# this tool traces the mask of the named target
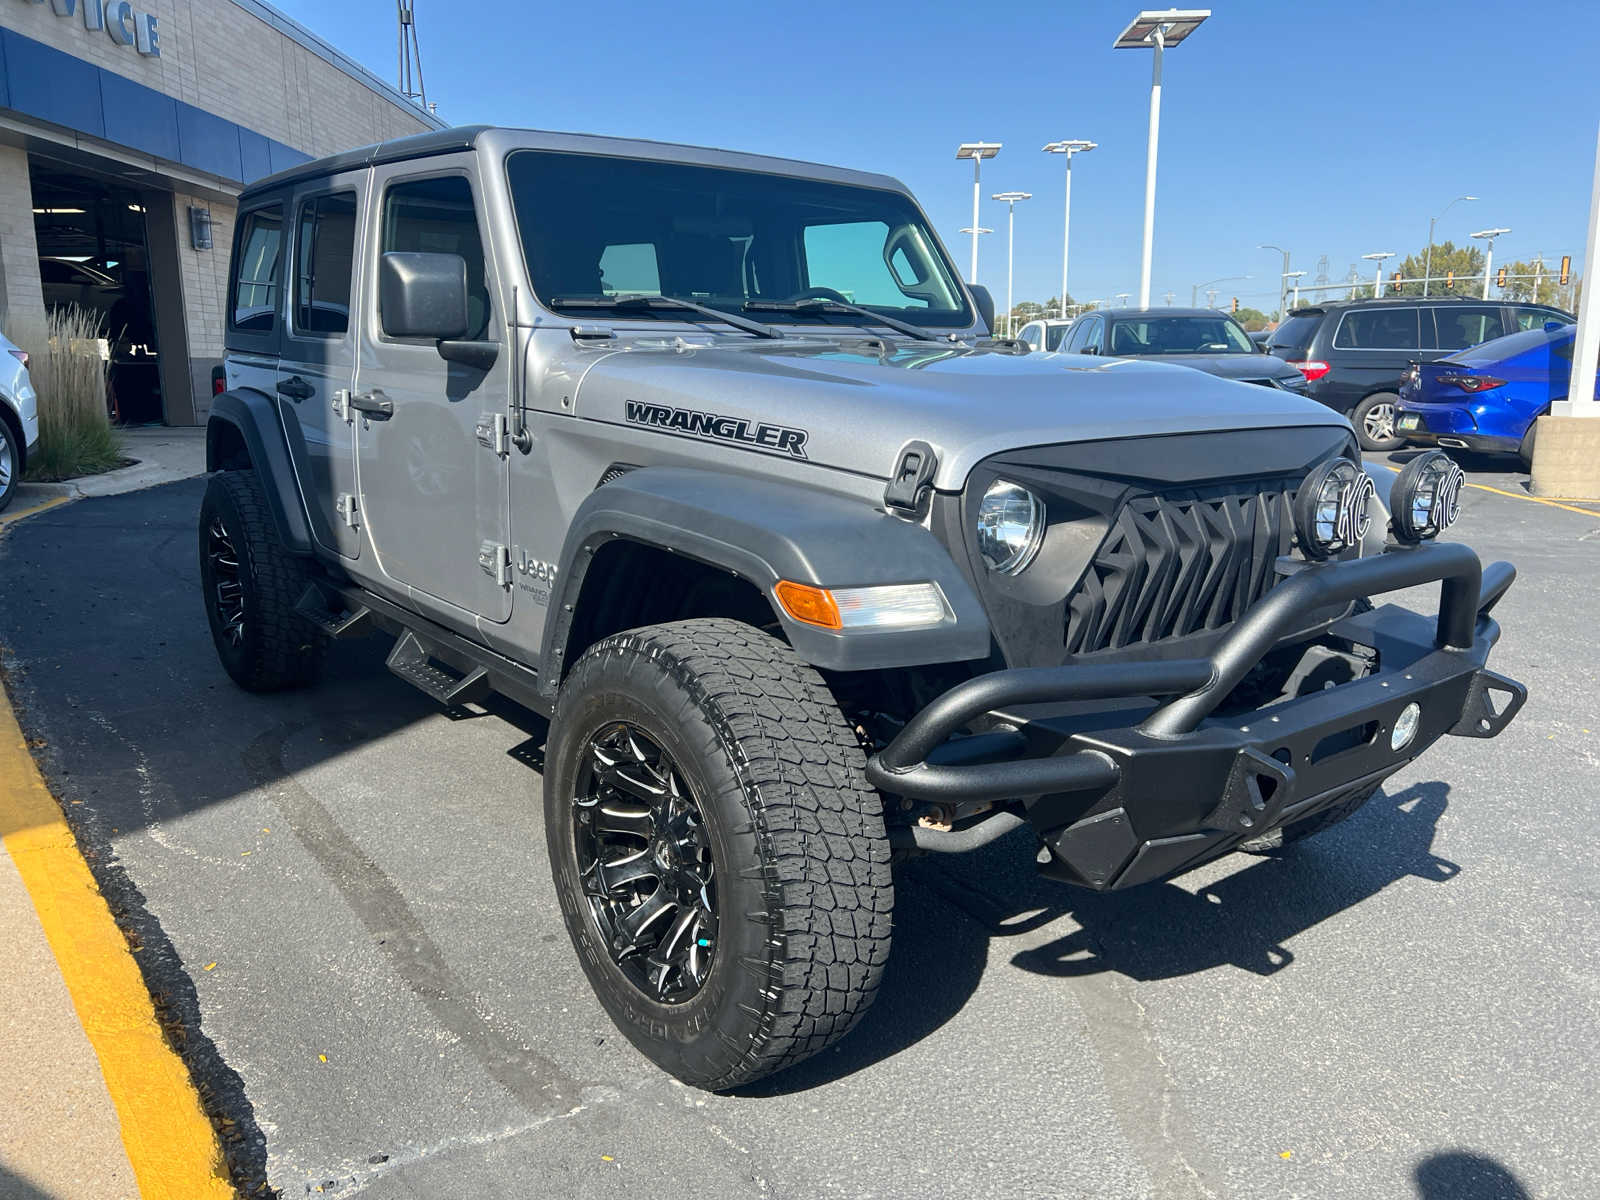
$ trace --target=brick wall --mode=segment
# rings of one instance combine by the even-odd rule
[[[30,179],[26,151],[0,145],[0,285],[0,329],[17,332],[31,325],[43,328],[44,312],[33,217]]]

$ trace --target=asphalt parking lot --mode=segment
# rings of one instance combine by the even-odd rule
[[[1600,576],[1600,510],[1532,503],[1499,464],[1467,464],[1495,491],[1469,490],[1459,533],[1486,557],[1514,559],[1521,579],[1497,611],[1506,633],[1491,665],[1530,686],[1528,707],[1499,740],[1447,739],[1352,820],[1278,861],[1234,856],[1170,882],[1103,898],[1036,879],[1025,831],[970,856],[919,860],[898,869],[895,944],[885,989],[863,1024],[836,1050],[736,1096],[695,1093],[656,1071],[612,1028],[576,965],[547,879],[537,771],[544,723],[510,705],[452,717],[387,672],[378,640],[335,645],[328,681],[312,692],[258,698],[235,690],[216,662],[200,605],[193,530],[203,479],[57,508],[12,528],[0,542],[0,639],[17,712],[113,903],[135,930],[142,965],[241,1164],[286,1196],[441,1197],[1417,1197],[1423,1200],[1591,1196],[1600,1173],[1600,977],[1594,847],[1600,840],[1600,663],[1593,595]]]

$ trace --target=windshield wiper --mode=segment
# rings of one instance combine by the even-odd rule
[[[940,339],[930,331],[910,323],[878,313],[868,308],[848,302],[819,297],[794,301],[747,301],[742,308],[747,311],[846,313],[866,317],[873,323],[882,325],[921,341],[935,341]]]
[[[694,301],[670,296],[636,294],[623,296],[569,297],[552,299],[551,306],[557,308],[582,307],[586,308],[663,310],[670,309],[693,311],[727,323],[737,328],[763,338],[782,339],[788,336],[772,326],[742,317],[736,314]]]

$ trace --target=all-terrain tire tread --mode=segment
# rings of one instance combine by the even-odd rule
[[[725,1077],[697,1082],[713,1090],[727,1089],[792,1065],[838,1040],[856,1024],[876,995],[889,954],[893,895],[880,795],[866,782],[861,745],[819,674],[782,641],[750,625],[732,619],[703,619],[632,630],[600,642],[589,654],[632,653],[652,656],[683,685],[729,749],[751,825],[761,845],[768,913],[755,915],[774,922],[779,936],[769,939],[758,1034]]]
[[[246,678],[237,680],[246,690],[266,692],[305,686],[320,678],[329,640],[294,610],[310,579],[303,560],[289,552],[280,541],[265,499],[263,486],[253,470],[228,470],[214,477],[226,491],[242,526],[234,532],[235,551],[247,556],[257,604],[253,620],[259,634],[254,655],[248,664]]]

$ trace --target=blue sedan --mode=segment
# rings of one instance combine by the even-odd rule
[[[1396,432],[1412,443],[1493,453],[1518,454],[1525,468],[1531,466],[1535,421],[1568,393],[1576,326],[1549,321],[1545,326],[1494,339],[1434,362],[1412,364],[1404,378],[1396,411]]]

